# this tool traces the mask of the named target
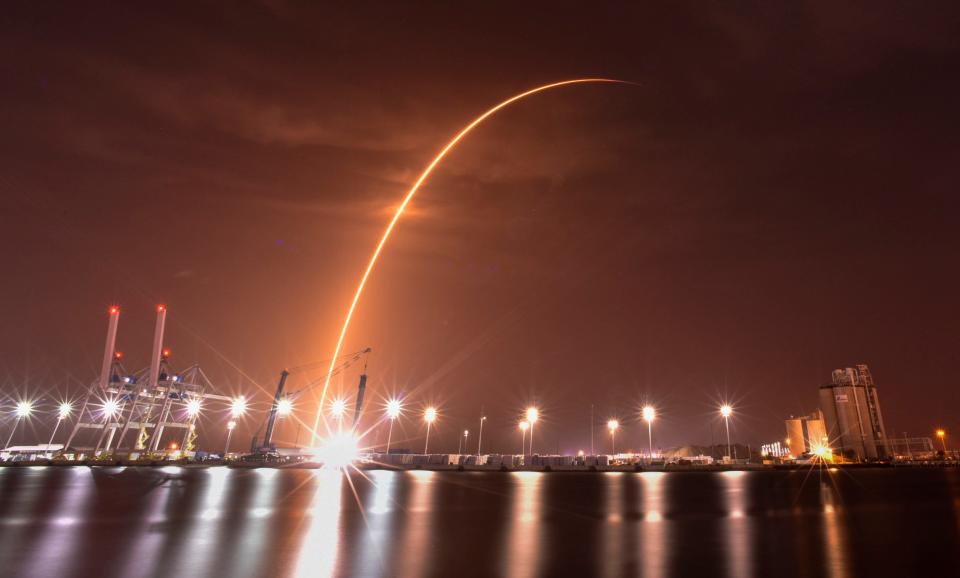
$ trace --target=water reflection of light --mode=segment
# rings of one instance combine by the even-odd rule
[[[117,567],[121,569],[118,575],[123,576],[139,576],[143,574],[145,568],[154,568],[158,561],[164,540],[168,538],[167,534],[163,532],[152,531],[154,525],[162,523],[166,518],[164,513],[173,496],[169,482],[152,488],[145,496],[147,502],[143,514],[139,516],[140,523],[129,532],[132,537],[131,545],[123,553],[124,559]]]
[[[640,527],[642,574],[645,578],[667,576],[666,566],[667,556],[666,537],[666,531],[663,514],[666,504],[664,493],[664,487],[667,474],[660,472],[643,472],[638,476],[642,485],[642,509],[644,513],[643,522]]]
[[[221,506],[222,508],[225,504],[224,496],[231,473],[229,469],[225,467],[213,467],[206,470],[209,480],[205,494],[202,500],[203,513],[201,517],[206,520],[216,519],[219,515]]]
[[[823,545],[828,566],[828,575],[834,578],[845,578],[850,576],[850,568],[846,553],[847,549],[845,530],[841,514],[836,506],[836,497],[833,489],[829,483],[821,481],[820,486],[820,496],[823,509],[823,521],[824,525],[823,540]]]
[[[20,524],[25,524],[29,522],[36,507],[41,504],[43,484],[39,482],[42,475],[36,472],[27,470],[16,473],[16,480],[21,484],[15,490],[16,500],[3,500],[10,505],[8,510],[4,510],[2,518],[5,522],[4,527],[0,527],[0,560],[9,560],[16,559],[19,553],[23,548],[23,543],[29,533],[15,527]]]
[[[430,534],[432,527],[433,494],[435,490],[436,480],[436,472],[428,471],[409,471],[404,474],[412,479],[410,499],[405,508],[406,526],[403,531],[404,537],[403,545],[400,551],[406,553],[400,557],[401,571],[398,576],[416,577],[430,574],[428,566],[430,547]]]
[[[377,470],[368,473],[372,489],[366,502],[365,509],[368,515],[364,542],[363,546],[355,550],[356,559],[353,565],[354,573],[358,575],[391,575],[388,562],[393,559],[390,550],[393,535],[391,529],[394,518],[393,500],[397,476],[403,475],[393,471]]]
[[[201,512],[198,517],[190,519],[186,528],[186,543],[191,545],[183,553],[185,563],[199,575],[215,575],[217,570],[217,547],[221,544],[224,525],[210,522],[219,519],[221,511],[228,509],[228,499],[227,490],[234,475],[233,471],[225,467],[212,467],[205,470],[205,486],[196,506]]]
[[[292,576],[299,577],[321,578],[333,574],[336,566],[340,537],[340,518],[343,480],[341,471],[334,469],[320,469],[313,472],[313,477],[316,487],[310,508],[312,514],[308,519],[309,526],[303,537]]]
[[[623,506],[622,501],[624,473],[620,472],[607,472],[602,475],[605,498],[605,522],[603,526],[603,536],[602,541],[604,549],[604,554],[600,559],[603,576],[618,576],[623,562],[622,540],[624,535],[624,530],[621,523],[623,519],[621,512]]]
[[[540,519],[542,502],[541,489],[544,474],[536,472],[514,472],[510,474],[514,482],[510,527],[506,535],[506,554],[502,575],[516,577],[537,576],[540,557],[541,527]]]
[[[236,521],[240,524],[239,541],[248,546],[234,550],[239,554],[234,561],[236,572],[245,573],[254,568],[263,568],[264,562],[270,558],[269,548],[274,543],[270,525],[266,520],[278,500],[280,481],[277,476],[278,470],[273,468],[261,468],[252,471],[253,490],[246,507],[245,516]]]
[[[72,527],[85,515],[94,486],[92,482],[90,469],[86,468],[72,468],[67,475],[69,479],[65,490],[56,494],[61,497],[51,511],[52,518],[50,527],[44,529],[43,534],[38,538],[36,547],[31,547],[30,566],[24,575],[35,576],[64,576],[69,574],[72,566],[71,559],[80,554],[76,551],[83,533]]]
[[[720,474],[725,486],[724,498],[727,515],[724,534],[727,541],[727,575],[736,578],[741,578],[753,575],[752,561],[752,542],[750,528],[751,520],[744,515],[747,510],[746,472],[740,471],[727,471]]]
[[[393,498],[393,491],[396,475],[394,471],[376,470],[371,473],[374,489],[372,503],[368,506],[367,510],[370,514],[377,515],[388,513],[392,510],[391,505]]]

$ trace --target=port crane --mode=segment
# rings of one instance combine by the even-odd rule
[[[310,382],[301,388],[284,396],[284,391],[288,377],[293,374],[328,365],[328,360],[305,364],[291,368],[286,368],[281,371],[274,397],[265,423],[255,432],[251,444],[251,452],[268,452],[275,449],[272,441],[281,400],[285,399],[293,400],[323,384],[328,379],[326,375]],[[362,360],[364,364],[360,377],[352,428],[356,427],[361,414],[367,379],[366,371],[368,354],[373,350],[368,347],[358,351],[340,356],[338,364],[330,375],[335,376]],[[260,431],[265,429],[262,445],[257,443]]]

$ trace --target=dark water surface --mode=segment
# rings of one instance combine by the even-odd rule
[[[630,473],[369,472],[345,477],[319,470],[144,468],[0,467],[0,576],[100,577],[191,576],[729,576],[955,576],[960,574],[960,471],[953,469],[815,471]]]

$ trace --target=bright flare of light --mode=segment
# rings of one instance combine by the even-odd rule
[[[832,449],[828,446],[823,445],[819,444],[814,444],[811,446],[812,454],[818,458],[825,461],[831,461],[833,457]]]
[[[356,436],[349,432],[335,433],[328,437],[318,449],[316,456],[318,461],[323,464],[325,468],[340,469],[346,467],[356,460],[358,456],[358,448]]]
[[[278,401],[277,408],[277,413],[281,416],[286,416],[290,415],[293,411],[293,402],[288,398],[284,398]]]
[[[721,415],[726,418],[732,415],[733,408],[729,405],[725,404],[721,406],[720,411]]]
[[[27,418],[31,415],[33,410],[33,406],[32,402],[28,401],[21,401],[16,404],[15,414],[17,418]]]
[[[946,433],[944,429],[939,429],[937,430],[936,431],[936,436],[939,438],[941,438],[945,437],[945,433]]]
[[[652,422],[655,418],[656,414],[655,407],[648,405],[643,407],[642,412],[643,419],[648,422]]]
[[[231,404],[231,413],[232,417],[236,418],[240,417],[246,413],[247,409],[247,401],[244,395],[234,398]]]
[[[610,419],[607,423],[607,426],[611,433],[614,433],[619,428],[619,424],[618,420],[614,419]]]
[[[428,407],[424,413],[424,421],[429,424],[433,423],[437,418],[437,410],[433,407]]]
[[[235,428],[237,424],[236,421],[232,420],[230,420],[227,425],[227,429],[230,430],[236,429]]]
[[[402,409],[402,405],[400,399],[391,399],[387,401],[386,408],[386,413],[390,419],[395,419],[399,417],[401,413]]]
[[[64,402],[59,405],[58,412],[58,419],[64,419],[70,416],[72,412],[73,408],[72,403],[68,402]]]
[[[524,432],[530,427],[530,423],[527,421],[521,421],[519,424],[519,429]]]
[[[384,247],[397,223],[418,190],[439,163],[472,129],[503,108],[517,101],[537,93],[568,85],[590,83],[635,84],[619,80],[603,78],[581,78],[552,83],[533,88],[503,101],[485,112],[472,121],[447,143],[426,167],[405,196],[392,217],[374,251],[361,278],[349,307],[335,347],[324,383],[313,427],[313,440],[317,439],[319,425],[322,414],[323,403],[339,358],[341,349],[353,315],[368,279]]]
[[[330,412],[332,416],[338,419],[342,418],[345,414],[347,408],[345,399],[336,399],[331,402],[330,408]]]
[[[105,417],[112,418],[116,415],[119,410],[120,404],[118,400],[110,398],[104,401],[102,407],[102,411]]]
[[[526,411],[526,421],[533,425],[538,421],[539,417],[539,412],[537,408],[533,407],[529,407]]]
[[[468,437],[469,433],[469,431],[468,430],[464,430],[464,434],[463,434],[465,438]]]
[[[202,404],[201,399],[197,398],[191,398],[186,405],[186,410],[188,417],[193,418],[197,417],[200,413],[202,408]]]

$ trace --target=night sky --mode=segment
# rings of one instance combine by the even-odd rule
[[[585,85],[562,88],[518,103],[479,128],[437,169],[397,228],[361,303],[343,350],[371,347],[369,400],[407,391],[411,410],[436,401],[442,412],[430,445],[453,451],[458,431],[476,428],[481,404],[490,418],[483,433],[492,450],[517,450],[516,415],[531,400],[544,408],[536,442],[546,450],[588,450],[590,404],[599,420],[615,415],[628,424],[618,447],[647,444],[635,411],[647,398],[659,408],[655,445],[720,442],[718,402],[735,402],[734,441],[756,444],[783,438],[783,418],[816,409],[818,389],[836,368],[867,362],[875,375],[889,433],[929,436],[939,424],[958,435],[958,167],[960,163],[960,11],[955,3],[864,3],[857,9],[826,2],[649,4],[541,3],[520,10],[514,3],[346,4],[336,7],[280,1],[228,8],[196,2],[137,5],[11,3],[0,14],[0,320],[0,373],[7,424],[14,398],[79,396],[98,371],[109,304],[122,305],[119,343],[132,369],[147,365],[156,303],[169,306],[167,342],[178,368],[199,362],[224,393],[248,392],[264,410],[280,369],[329,358],[355,285],[391,212],[433,154],[471,118],[511,94],[548,82],[591,75],[630,80],[640,86]],[[221,443],[224,411],[204,423],[200,442]],[[420,424],[412,419],[397,436],[417,448]],[[333,384],[352,394],[358,367]],[[304,370],[290,378],[294,390],[318,375]],[[301,419],[313,421],[309,393],[299,403]],[[281,427],[280,442],[293,442],[296,428],[291,421]],[[263,413],[248,416],[241,437],[258,426]],[[36,420],[24,431],[50,431]]]

